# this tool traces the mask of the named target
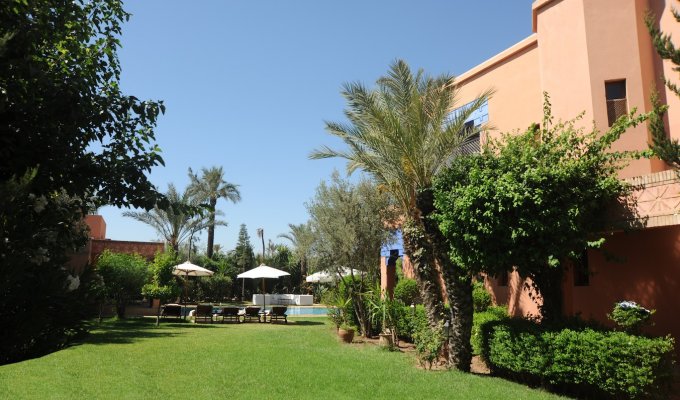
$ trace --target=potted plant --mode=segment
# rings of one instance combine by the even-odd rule
[[[343,342],[348,343],[352,343],[356,328],[354,326],[344,322],[338,328],[338,335]]]
[[[381,296],[376,296],[373,298],[369,298],[370,314],[371,322],[375,324],[380,322],[381,326],[380,341],[380,345],[385,347],[392,348],[398,344],[397,328],[396,327],[398,318],[397,311],[397,302],[391,299],[385,293],[381,293]]]

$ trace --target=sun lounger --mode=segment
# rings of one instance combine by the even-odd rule
[[[237,307],[229,306],[225,306],[224,308],[223,306],[221,313],[217,315],[222,317],[222,321],[220,322],[224,323],[228,321],[233,322],[240,323],[239,308]]]
[[[208,322],[213,323],[212,312],[213,307],[209,304],[199,304],[196,309],[195,318],[195,322],[197,323],[201,321],[204,322]]]
[[[161,313],[161,317],[176,317],[181,320],[182,314],[181,316],[182,309],[181,305],[175,304],[165,304],[162,308]]]
[[[282,320],[287,324],[287,313],[286,315],[287,307],[285,306],[273,306],[271,310],[267,315],[269,316],[269,322],[272,323],[275,321]]]
[[[243,322],[250,321],[255,318],[259,321],[257,322],[262,322],[260,316],[260,307],[247,306],[240,314],[243,318]]]

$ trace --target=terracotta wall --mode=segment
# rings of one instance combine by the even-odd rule
[[[85,217],[85,221],[90,231],[90,237],[94,239],[102,239],[102,240],[106,238],[106,224],[104,218],[100,215],[88,215]]]
[[[103,240],[93,239],[91,244],[92,248],[90,258],[92,262],[96,262],[97,259],[102,252],[107,249],[113,252],[120,253],[137,253],[149,260],[152,260],[155,256],[155,254],[164,250],[164,244],[160,242],[145,242],[129,241],[107,240]]]

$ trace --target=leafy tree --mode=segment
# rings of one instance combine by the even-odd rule
[[[436,219],[450,246],[450,258],[471,273],[485,272],[491,275],[516,268],[521,276],[531,278],[535,291],[542,297],[541,314],[544,321],[553,321],[561,316],[562,306],[561,278],[562,274],[561,262],[578,256],[587,248],[600,246],[605,239],[611,207],[629,191],[626,183],[618,179],[617,174],[626,158],[636,154],[612,152],[610,147],[628,128],[644,121],[647,116],[630,114],[621,118],[604,134],[595,130],[588,133],[575,126],[575,120],[554,124],[550,112],[550,105],[546,96],[544,120],[540,126],[534,125],[521,135],[503,135],[501,141],[491,141],[481,155],[458,158],[435,182]]]
[[[355,281],[358,285],[351,285],[350,296],[353,302],[355,313],[364,335],[371,335],[368,307],[362,296],[378,282],[379,268],[376,257],[382,246],[393,240],[393,235],[384,225],[394,219],[391,201],[385,193],[381,193],[373,182],[365,179],[354,185],[341,178],[337,171],[333,173],[330,183],[322,182],[317,189],[314,199],[309,202],[307,206],[317,241],[315,246],[323,264],[329,266],[331,272],[340,275],[345,268],[356,269],[365,272]]]
[[[177,284],[176,280],[173,274],[174,266],[178,264],[178,259],[177,254],[171,250],[164,252],[160,252],[155,255],[154,260],[149,267],[149,272],[151,276],[151,281],[142,287],[142,294],[150,298],[160,300],[157,312],[157,317],[156,324],[159,325],[160,315],[160,304],[164,303],[173,298],[177,298],[181,294],[181,289]]]
[[[140,295],[143,286],[148,278],[148,265],[145,259],[137,254],[113,253],[106,249],[99,257],[96,263],[97,272],[102,276],[108,297],[114,300],[116,307],[116,311],[118,318],[125,318],[125,312],[126,306],[130,299]]]
[[[450,113],[456,106],[456,90],[452,76],[446,74],[436,77],[426,76],[422,70],[414,73],[404,61],[398,60],[391,65],[388,74],[377,81],[377,88],[372,90],[359,83],[345,84],[342,93],[348,104],[345,114],[350,123],[326,122],[326,128],[329,133],[342,139],[349,148],[343,152],[326,147],[312,153],[311,158],[341,157],[347,159],[348,172],[362,169],[372,175],[382,188],[393,196],[403,219],[403,236],[405,253],[410,257],[431,328],[438,327],[445,317],[437,263],[444,275],[451,306],[452,331],[467,331],[459,326],[472,325],[471,279],[447,260],[445,248],[436,224],[430,223],[428,217],[434,209],[431,190],[432,180],[446,166],[454,151],[467,137],[469,132],[465,127],[465,122],[484,102],[490,93],[485,93],[455,114]],[[468,338],[453,334],[449,345],[450,362],[460,369],[469,370],[471,351]]]
[[[0,4],[0,35],[2,39],[0,57],[0,181],[22,176],[29,170],[36,169],[32,190],[39,195],[63,189],[68,195],[81,197],[92,196],[98,204],[152,208],[158,200],[158,193],[145,175],[155,166],[164,163],[154,142],[154,128],[159,114],[164,111],[163,103],[140,100],[122,93],[119,86],[120,66],[117,55],[121,26],[129,17],[119,0],[58,0],[20,1],[10,0]]]
[[[13,328],[0,330],[0,363],[38,356],[67,344],[71,338],[85,330],[82,320],[89,316],[90,280],[96,281],[96,276],[87,270],[83,272],[66,270],[67,252],[75,252],[88,238],[81,221],[89,205],[107,204],[150,208],[163,200],[147,178],[147,173],[156,165],[163,164],[154,136],[156,121],[165,108],[161,103],[141,100],[123,93],[119,86],[120,67],[117,55],[122,23],[130,17],[123,9],[120,0],[9,0],[0,2],[0,191],[2,199],[0,204],[0,299],[3,309],[0,318],[0,326]]]
[[[202,168],[200,179],[190,168],[189,173],[191,184],[188,189],[189,193],[195,195],[202,202],[208,201],[208,220],[207,224],[208,232],[208,241],[206,254],[208,258],[212,258],[213,254],[214,238],[214,231],[217,224],[216,219],[216,206],[218,198],[224,198],[234,203],[239,202],[241,198],[238,186],[224,180],[224,173],[222,167],[211,167],[210,169]],[[226,226],[226,222],[222,225]]]
[[[168,202],[168,206],[163,208],[156,206],[149,211],[127,211],[123,213],[124,216],[129,217],[144,223],[154,228],[163,239],[168,243],[175,253],[179,252],[179,247],[182,242],[192,235],[208,226],[208,221],[201,215],[196,212],[199,201],[187,190],[180,194],[173,184],[169,184],[166,196]],[[222,221],[215,221],[216,225]]]

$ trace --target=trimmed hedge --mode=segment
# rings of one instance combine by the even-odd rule
[[[481,327],[486,324],[492,321],[496,321],[504,319],[508,317],[507,312],[507,306],[491,306],[482,312],[475,312],[473,318],[473,325],[471,335],[471,343],[474,355],[481,355],[482,353],[483,344]]]
[[[483,355],[494,373],[532,384],[538,384],[557,391],[600,398],[622,398],[633,399],[653,397],[662,397],[669,391],[672,380],[674,341],[671,337],[653,338],[632,335],[622,332],[596,330],[591,328],[565,329],[549,329],[531,321],[515,319],[488,322],[482,326],[483,346]]]

